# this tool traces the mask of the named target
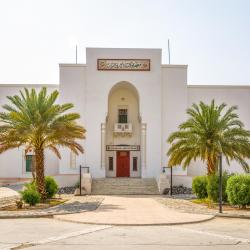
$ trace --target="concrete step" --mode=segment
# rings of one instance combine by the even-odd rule
[[[159,194],[159,191],[157,185],[156,180],[152,178],[142,178],[144,179],[138,178],[101,178],[99,179],[93,179],[92,184],[92,194],[98,194],[103,195],[108,194],[113,195],[111,194],[120,195],[118,194],[125,195],[136,195],[145,194],[152,195]]]

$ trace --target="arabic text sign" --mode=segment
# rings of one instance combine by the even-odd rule
[[[97,62],[97,69],[100,70],[108,70],[127,71],[150,71],[150,59],[98,59]]]
[[[124,151],[122,150],[127,151],[125,150],[130,151],[140,151],[140,145],[106,145],[106,151]]]

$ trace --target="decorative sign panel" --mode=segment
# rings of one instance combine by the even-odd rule
[[[127,151],[140,151],[140,145],[106,145],[106,151],[124,151],[122,150]]]
[[[150,59],[98,59],[97,62],[97,69],[106,71],[104,70],[110,71],[108,70],[125,71],[150,71]]]

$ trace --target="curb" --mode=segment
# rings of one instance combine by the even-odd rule
[[[61,221],[74,223],[81,224],[98,225],[118,226],[167,226],[180,225],[191,224],[200,223],[212,220],[216,217],[215,215],[211,215],[211,217],[206,219],[194,221],[183,222],[179,222],[161,223],[151,223],[137,224],[133,224],[115,223],[101,223],[76,221],[74,220],[60,218],[56,218],[53,216],[54,219]]]
[[[30,218],[51,218],[53,217],[53,213],[52,215],[48,214],[43,214],[45,215],[12,215],[0,216],[0,219],[15,219]]]
[[[233,218],[246,219],[250,219],[250,215],[245,215],[231,214],[225,214],[221,213],[223,214],[216,214],[215,217],[229,218]]]
[[[76,214],[81,213],[88,212],[96,210],[96,209],[92,210],[84,210],[77,212],[58,213],[52,213],[48,214],[50,213],[44,214],[36,214],[24,215],[26,214],[18,215],[0,215],[0,219],[11,219],[32,218],[42,218],[44,217],[51,218],[56,215],[65,215]]]

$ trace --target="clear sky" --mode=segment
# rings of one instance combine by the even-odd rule
[[[167,63],[167,40],[170,39],[171,47],[171,64],[188,64],[188,84],[250,84],[250,0],[0,0],[0,83],[59,83],[58,63],[73,63],[75,59],[74,43],[78,43],[79,51],[78,55],[80,64],[85,62],[85,47],[124,47],[163,48],[163,63]]]

